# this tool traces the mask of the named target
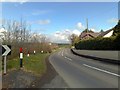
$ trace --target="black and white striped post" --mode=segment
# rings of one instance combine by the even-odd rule
[[[20,68],[24,67],[23,66],[23,51],[21,47],[20,49]]]

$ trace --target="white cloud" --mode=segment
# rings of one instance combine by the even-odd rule
[[[3,28],[1,28],[0,30],[0,34],[1,33],[7,32],[8,31]]]
[[[31,21],[26,22],[31,25],[31,24],[35,24],[46,25],[51,23],[51,20],[48,19],[44,20]]]
[[[2,39],[5,38],[5,33],[8,33],[6,32],[8,31],[3,28],[1,28],[0,31],[0,42],[2,42]]]
[[[43,25],[49,24],[51,22],[48,18],[47,20],[41,20],[37,21],[38,24]]]
[[[73,34],[77,35],[78,36],[79,36],[81,32],[79,30],[75,29],[74,31],[73,29]]]
[[[37,10],[33,12],[32,11],[32,15],[37,16],[35,15],[40,15],[47,14],[53,11],[49,10]]]
[[[80,31],[76,29],[74,30],[66,29],[61,31],[57,31],[53,34],[52,34],[51,38],[50,36],[52,42],[63,43],[70,43],[69,38],[69,37],[71,34],[75,34],[79,36],[80,35]]]
[[[55,33],[50,36],[50,38],[52,42],[61,43],[69,43],[69,42],[68,38],[70,34],[70,30],[68,29],[67,29],[60,31],[56,31]]]
[[[119,0],[44,0],[44,2],[119,2]],[[43,2],[43,0],[28,0],[31,2]],[[11,1],[9,0],[1,0],[4,1]],[[15,1],[16,0],[14,0],[14,1]]]
[[[61,35],[60,31],[56,31],[54,35],[55,37],[59,37],[60,33]]]
[[[28,0],[20,0],[20,4],[22,4],[28,2]]]
[[[29,2],[119,2],[119,0],[43,0],[45,1],[41,0],[29,0]],[[1,0],[0,2],[3,1],[8,2],[12,1],[15,2],[20,2],[20,0]]]
[[[118,21],[118,19],[116,18],[112,18],[107,21],[109,23],[117,23]]]
[[[2,25],[2,19],[0,19],[0,25]]]
[[[81,22],[78,22],[76,26],[77,26],[77,29],[81,30],[85,29],[85,25],[84,27]]]
[[[92,30],[93,32],[97,31],[93,28],[89,29]]]
[[[1,0],[0,2],[20,2],[18,3],[22,4],[26,2],[28,2],[28,0]]]
[[[0,19],[0,23],[1,27],[3,23],[4,24],[6,22],[5,19],[4,20],[1,16]],[[1,29],[1,28],[0,27],[0,29]]]

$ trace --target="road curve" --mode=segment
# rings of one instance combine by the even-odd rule
[[[74,55],[70,50],[71,49],[64,49],[60,51],[51,55],[49,58],[49,60],[50,62],[58,73],[64,80],[68,85],[71,88],[118,88],[118,80],[120,77],[119,73],[118,72],[118,66],[116,65],[111,64],[102,62],[100,61],[96,61],[91,59],[87,59],[79,56]]]

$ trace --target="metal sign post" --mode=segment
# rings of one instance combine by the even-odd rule
[[[4,76],[6,73],[6,56],[4,56]]]

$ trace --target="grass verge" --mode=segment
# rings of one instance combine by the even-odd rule
[[[28,58],[25,54],[23,61],[23,70],[29,72],[30,72],[36,75],[41,75],[46,72],[46,65],[45,58],[49,55],[51,54],[43,54],[39,53],[35,55],[30,55]],[[7,63],[7,71],[14,70],[16,70],[20,68],[20,61],[18,57],[12,60],[8,60]]]

